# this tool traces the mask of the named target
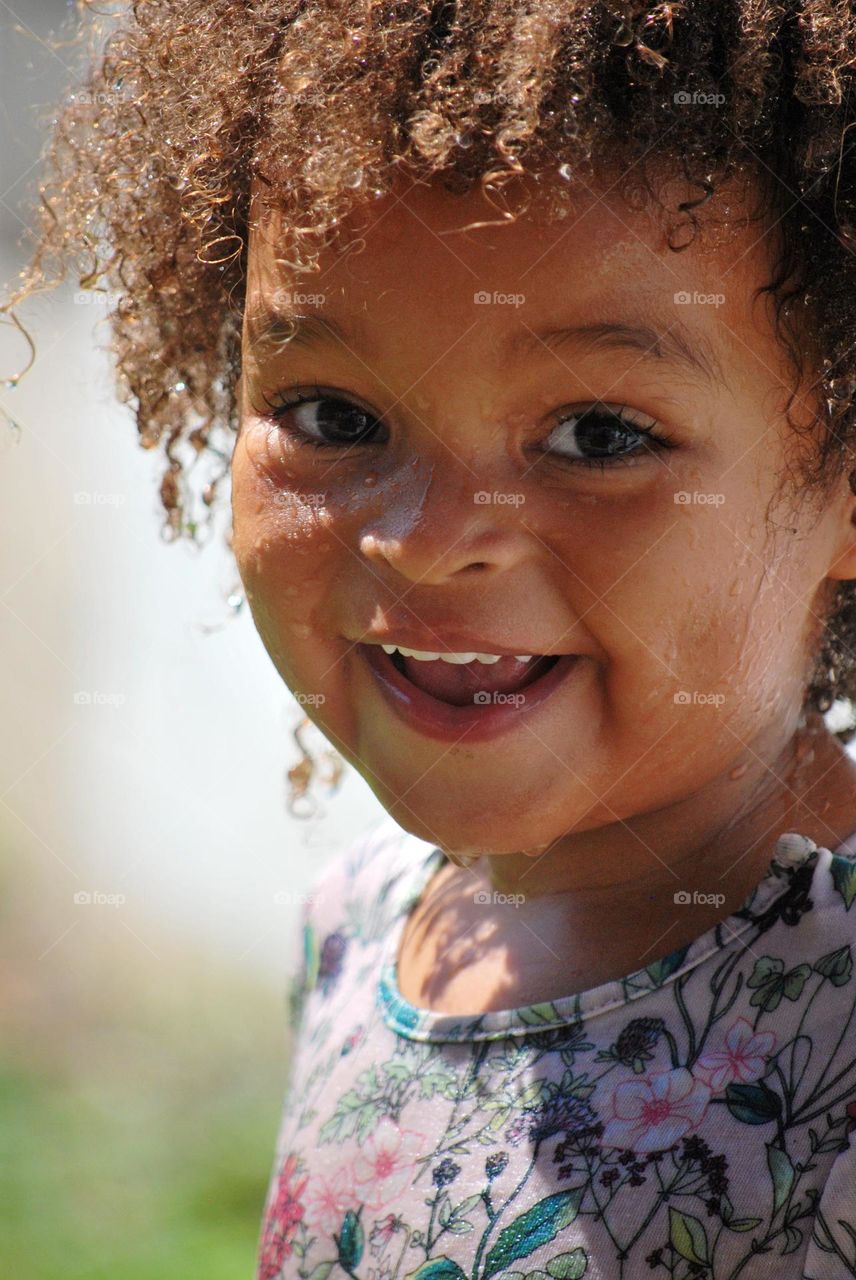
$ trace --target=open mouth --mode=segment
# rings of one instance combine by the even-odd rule
[[[384,700],[398,716],[419,732],[455,743],[465,736],[468,743],[513,730],[516,725],[550,697],[582,663],[578,654],[520,656],[453,654],[414,657],[376,643],[359,643],[356,648],[362,653]]]
[[[451,663],[440,659],[427,661],[405,656],[397,650],[393,654],[383,654],[400,674],[418,688],[438,700],[452,706],[471,706],[487,700],[477,695],[504,696],[520,693],[546,675],[560,660],[560,655],[533,655],[524,660],[510,656],[503,656],[488,665],[477,659],[469,662]]]

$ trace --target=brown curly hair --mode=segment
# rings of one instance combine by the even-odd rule
[[[162,449],[166,464],[160,488],[167,537],[195,537],[215,502],[238,426],[237,396],[251,182],[287,215],[298,273],[312,271],[319,250],[358,202],[386,194],[397,171],[441,179],[452,193],[479,186],[499,219],[515,216],[503,201],[516,175],[584,176],[602,154],[624,165],[624,187],[653,197],[648,168],[674,162],[698,195],[674,209],[668,245],[677,253],[692,240],[723,181],[751,169],[776,249],[775,275],[760,291],[774,299],[776,329],[798,380],[807,368],[817,397],[818,447],[799,483],[822,495],[856,458],[856,262],[856,143],[853,83],[856,70],[856,13],[850,0],[697,0],[651,4],[633,0],[205,0],[135,0],[100,12],[81,2],[95,24],[96,50],[84,82],[62,106],[48,152],[37,250],[7,313],[34,289],[56,282],[73,259],[81,287],[109,289],[118,298],[110,317],[121,397],[132,405],[142,447]],[[856,703],[856,582],[833,583],[806,700],[824,712],[836,696]],[[854,725],[837,731],[844,742],[856,734]],[[561,217],[562,182],[554,208]]]

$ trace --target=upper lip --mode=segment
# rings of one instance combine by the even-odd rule
[[[548,650],[530,646],[525,642],[515,645],[501,645],[492,640],[454,631],[430,632],[418,634],[406,628],[398,628],[393,632],[368,632],[353,642],[393,645],[424,652],[457,653],[483,653],[510,656],[525,654],[542,656],[548,654]],[[563,656],[555,651],[551,656]]]

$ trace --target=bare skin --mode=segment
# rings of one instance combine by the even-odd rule
[[[704,874],[700,882],[696,852],[667,869],[655,867],[649,877],[583,889],[571,895],[546,895],[516,903],[477,897],[494,889],[489,859],[465,868],[446,862],[434,876],[407,919],[398,954],[398,985],[403,995],[418,1007],[462,1015],[570,996],[632,973],[686,944],[739,908],[760,876],[754,849],[740,855],[724,854],[734,843],[724,831],[702,851]],[[795,830],[834,850],[856,830],[854,763],[815,712],[796,741],[815,744],[811,761],[795,760],[785,777],[789,791],[776,788],[768,804],[753,811],[753,828],[740,824],[747,840],[753,830],[767,860],[776,834]],[[676,905],[674,895],[677,885],[724,897],[720,902]],[[516,888],[507,883],[503,894],[526,893],[525,871]]]
[[[551,226],[530,215],[503,227],[458,228],[493,215],[479,199],[420,185],[372,205],[358,230],[360,254],[324,249],[319,276],[295,286],[287,267],[287,235],[274,218],[251,236],[240,433],[232,466],[235,552],[257,628],[278,671],[292,691],[316,696],[305,708],[404,828],[456,855],[480,858],[474,868],[443,867],[407,923],[399,959],[402,993],[423,1007],[468,1013],[570,994],[650,963],[731,913],[765,872],[777,834],[794,829],[833,849],[856,828],[856,766],[816,714],[804,717],[804,689],[831,584],[856,575],[856,500],[844,478],[820,504],[779,497],[783,466],[807,447],[782,417],[791,377],[768,307],[751,292],[769,277],[769,239],[758,225],[736,228],[732,240],[670,254],[657,219],[627,207],[605,178],[593,192],[576,191],[571,216]],[[517,653],[580,653],[579,674],[514,729],[487,743],[439,743],[399,720],[380,698],[355,643],[402,627],[423,627],[428,638],[464,628]],[[557,424],[595,401],[621,407],[671,438],[669,451],[638,450],[633,464],[583,468],[555,449]],[[643,320],[665,333],[686,322],[697,345],[706,342],[721,369],[709,379],[636,350],[579,343],[554,347],[532,335],[545,326]],[[321,449],[299,443],[295,419],[274,418],[269,407],[317,385],[386,425],[382,441]],[[273,345],[258,340],[262,312],[286,288],[315,294],[295,308],[347,326],[349,338]],[[474,490],[522,493],[518,504],[476,505]],[[725,895],[718,904],[675,905],[677,889]],[[522,304],[473,305],[478,291],[523,296]],[[515,363],[501,344],[528,334],[532,348]],[[476,891],[525,895],[522,903],[474,902]],[[794,410],[811,414],[810,386]]]

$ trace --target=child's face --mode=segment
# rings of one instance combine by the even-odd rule
[[[769,237],[757,223],[714,248],[669,252],[658,221],[626,206],[605,180],[553,226],[527,215],[513,224],[442,234],[495,215],[476,194],[456,198],[435,185],[406,189],[369,206],[354,237],[362,252],[323,251],[319,275],[296,282],[287,268],[288,244],[274,221],[251,238],[240,433],[233,460],[234,548],[256,625],[281,676],[403,827],[455,851],[512,852],[668,806],[713,786],[742,760],[771,760],[793,734],[830,577],[851,576],[852,498],[844,480],[822,512],[811,503],[770,507],[775,537],[764,523],[786,460],[796,461],[798,438],[781,416],[792,377],[773,331],[769,302],[752,303],[751,290],[769,278]],[[396,709],[382,692],[363,641],[395,643],[423,650],[580,655],[546,700],[528,700],[492,735],[475,721],[443,738]],[[292,311],[332,322],[347,335],[344,342],[319,332],[288,344],[261,340],[265,308],[288,310],[287,289],[300,292]],[[664,336],[659,357],[645,336],[538,340],[541,330],[597,325],[649,326]],[[375,424],[366,441],[325,448],[296,443],[300,429],[340,441]],[[614,417],[574,424],[595,400],[621,411],[626,427]],[[269,410],[298,393],[316,399],[280,421]],[[671,358],[679,342],[697,352],[702,369]],[[668,437],[671,448],[646,447],[640,426]],[[601,469],[572,460],[622,455]]]

